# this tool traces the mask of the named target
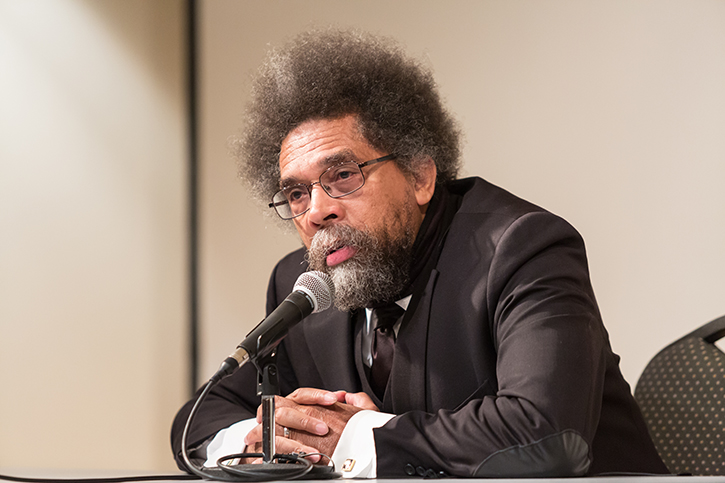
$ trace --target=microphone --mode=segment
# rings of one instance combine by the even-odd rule
[[[300,275],[295,283],[292,293],[272,312],[255,327],[244,339],[230,356],[226,358],[210,381],[216,382],[231,374],[251,359],[255,361],[270,354],[284,338],[292,327],[310,314],[324,311],[330,307],[334,298],[334,285],[330,276],[322,272],[316,271],[309,271]]]

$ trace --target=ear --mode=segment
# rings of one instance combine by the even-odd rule
[[[431,201],[435,188],[437,172],[435,162],[429,157],[428,157],[418,163],[415,176],[415,191],[417,204],[422,207]]]

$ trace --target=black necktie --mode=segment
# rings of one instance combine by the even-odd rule
[[[404,309],[394,303],[389,303],[374,307],[372,312],[371,321],[375,328],[373,336],[372,353],[372,363],[370,373],[370,385],[378,397],[382,400],[390,373],[392,365],[395,346],[395,333],[393,327],[397,321],[404,313]]]

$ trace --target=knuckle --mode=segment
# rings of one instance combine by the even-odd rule
[[[308,417],[312,417],[316,415],[319,412],[315,407],[311,406],[303,406],[305,407],[301,408],[301,412],[308,416]]]
[[[310,426],[311,422],[309,417],[302,417],[300,420],[300,424],[301,424],[303,428],[307,428]]]

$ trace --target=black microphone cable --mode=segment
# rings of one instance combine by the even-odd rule
[[[96,478],[92,477],[86,478],[43,478],[21,477],[12,476],[0,474],[0,480],[24,483],[59,483],[72,482],[95,483],[118,483],[133,482],[156,481],[181,480],[198,480],[199,476],[185,474],[163,475],[148,475]]]
[[[243,481],[264,481],[301,479],[310,474],[315,466],[305,457],[310,455],[288,454],[275,454],[272,459],[279,463],[259,464],[247,464],[230,466],[223,463],[239,458],[260,458],[265,456],[261,453],[244,453],[229,455],[219,459],[215,468],[209,468],[197,467],[189,457],[187,448],[189,428],[201,404],[217,381],[212,379],[206,385],[195,402],[188,416],[182,433],[181,444],[181,456],[188,469],[195,475],[201,478],[218,481],[236,482]],[[315,479],[325,479],[325,476],[337,478],[333,462],[329,470],[321,474],[317,472],[313,473]],[[331,458],[326,455],[320,455],[328,459],[331,463]]]
[[[217,466],[212,468],[198,467],[192,462],[188,454],[188,436],[192,422],[204,400],[217,383],[251,360],[257,365],[261,359],[274,352],[275,348],[286,336],[289,329],[309,315],[329,308],[334,298],[334,285],[331,278],[326,274],[312,271],[303,273],[297,280],[292,292],[276,309],[251,331],[228,358],[223,361],[219,369],[207,383],[197,398],[188,416],[182,433],[181,444],[181,456],[188,470],[197,476],[206,479],[231,482],[242,481],[256,481],[287,480],[307,478],[323,479],[340,478],[329,455],[320,455],[331,463],[327,466],[314,466],[306,457],[312,455],[296,454],[273,454],[271,460],[260,464],[227,465],[223,463],[239,458],[258,458],[266,456],[260,453],[243,453],[226,456],[216,462]]]

